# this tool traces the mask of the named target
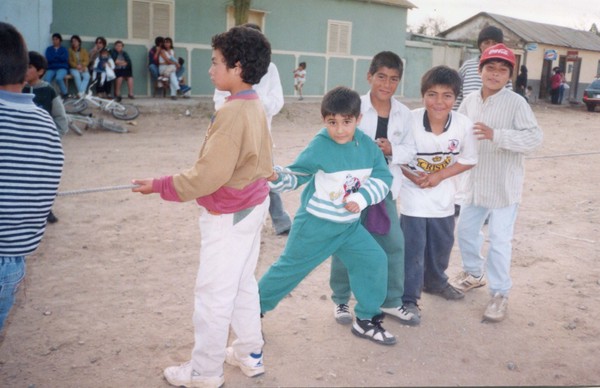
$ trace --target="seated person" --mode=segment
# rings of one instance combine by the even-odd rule
[[[44,79],[46,82],[51,83],[55,78],[63,98],[64,99],[68,97],[68,91],[64,79],[69,70],[69,55],[67,49],[62,46],[62,36],[58,33],[54,33],[52,36],[52,46],[50,46],[46,49],[45,54],[48,66]]]
[[[115,74],[116,78],[114,92],[114,96],[117,102],[121,102],[121,97],[120,92],[122,83],[124,79],[126,80],[128,89],[128,98],[134,99],[133,88],[132,62],[127,52],[123,51],[124,44],[121,40],[117,40],[114,45],[114,47],[111,51],[111,57],[115,64]]]

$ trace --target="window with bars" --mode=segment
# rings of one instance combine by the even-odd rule
[[[173,37],[174,33],[173,23],[174,17],[174,0],[130,0],[130,38],[137,39],[143,39],[153,41],[156,36],[168,36]]]
[[[327,54],[333,54],[350,55],[351,41],[352,23],[342,21],[328,20],[327,41]]]

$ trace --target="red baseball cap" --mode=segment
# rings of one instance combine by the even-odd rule
[[[481,56],[480,61],[480,65],[486,61],[492,59],[498,59],[506,61],[510,63],[514,68],[516,61],[515,55],[514,55],[513,51],[508,48],[504,44],[500,43],[490,47],[485,50]]]

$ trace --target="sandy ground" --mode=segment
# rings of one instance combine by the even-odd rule
[[[545,145],[528,159],[525,192],[515,231],[513,269],[514,288],[509,303],[509,317],[499,324],[481,323],[481,316],[489,295],[485,289],[472,290],[463,301],[451,302],[426,294],[421,301],[423,317],[421,327],[409,328],[387,319],[383,325],[398,338],[397,346],[384,347],[353,336],[349,327],[338,325],[333,318],[328,282],[329,261],[325,262],[264,319],[266,375],[249,380],[238,369],[225,365],[226,386],[278,386],[593,385],[600,384],[600,289],[599,240],[600,216],[597,179],[600,175],[600,113],[587,113],[584,107],[553,107],[540,103],[533,108],[545,133]],[[188,360],[193,341],[192,316],[192,292],[198,264],[199,236],[196,205],[163,202],[158,196],[141,197],[126,190],[59,197],[53,209],[61,221],[49,226],[39,250],[28,259],[28,274],[0,343],[0,387],[167,387],[161,373],[164,367]],[[172,174],[194,163],[211,113],[207,101],[163,102],[160,114],[147,108],[125,135],[90,129],[81,137],[71,133],[64,138],[66,162],[60,191],[128,184],[130,179]],[[276,163],[290,163],[320,126],[318,102],[288,102],[273,124]],[[275,236],[267,219],[257,276],[261,276],[281,252],[287,238]],[[299,202],[299,191],[282,195],[289,213],[294,214]],[[453,276],[460,269],[460,256],[455,247],[448,273]],[[574,153],[592,153],[587,155],[555,157]],[[190,117],[182,113],[190,108]]]

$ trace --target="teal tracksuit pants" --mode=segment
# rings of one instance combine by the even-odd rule
[[[386,210],[391,223],[390,232],[385,235],[372,234],[373,237],[385,252],[387,256],[388,273],[387,286],[387,295],[384,302],[381,307],[389,308],[402,306],[402,297],[404,293],[404,261],[405,245],[404,236],[400,226],[399,217],[397,211],[396,202],[393,198],[390,192],[385,199]],[[347,270],[342,261],[335,254],[332,258],[330,280],[330,286],[333,292],[332,299],[335,304],[348,304],[351,294],[351,288]],[[361,222],[364,223],[368,208],[361,215]]]
[[[273,264],[259,281],[261,313],[265,313],[275,308],[279,302],[295,288],[309,273],[330,256],[335,254],[347,269],[350,288],[356,297],[355,315],[360,319],[370,319],[381,313],[380,308],[386,296],[387,290],[388,268],[386,254],[367,230],[358,222],[347,224],[336,223],[321,219],[303,211],[296,215],[284,251],[277,261]]]

